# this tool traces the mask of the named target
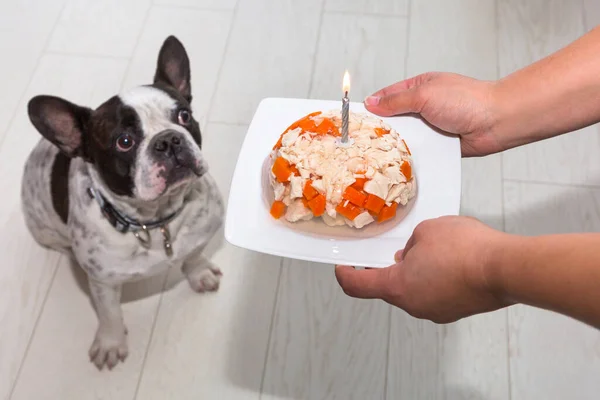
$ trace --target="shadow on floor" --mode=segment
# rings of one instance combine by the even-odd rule
[[[454,386],[445,387],[445,369],[457,364],[451,361],[454,335],[452,326],[441,326],[410,317],[400,310],[394,310],[392,326],[402,333],[396,336],[388,351],[388,335],[390,331],[389,306],[374,301],[349,299],[342,292],[334,278],[331,266],[319,266],[296,262],[283,267],[271,335],[266,337],[254,335],[256,323],[272,323],[256,313],[256,305],[269,300],[265,293],[252,290],[258,280],[263,279],[260,272],[248,275],[247,285],[241,287],[239,307],[234,320],[233,330],[245,332],[232,342],[226,372],[234,385],[261,394],[262,398],[315,399],[341,398],[348,399],[384,399],[386,391],[389,399],[409,399],[432,398],[486,400],[475,388]],[[257,357],[255,349],[269,347],[267,357]]]

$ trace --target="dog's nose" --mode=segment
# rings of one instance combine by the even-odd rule
[[[167,131],[159,134],[154,138],[154,143],[152,147],[155,153],[158,155],[176,154],[180,149],[183,142],[183,135],[176,131]]]

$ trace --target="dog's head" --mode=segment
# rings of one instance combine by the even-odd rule
[[[30,120],[39,132],[69,157],[81,157],[93,166],[106,187],[116,195],[147,201],[153,201],[186,184],[206,172],[206,164],[200,151],[202,139],[198,122],[194,118],[191,108],[191,88],[189,59],[183,45],[172,35],[164,43],[160,51],[153,84],[134,88],[110,99],[95,110],[76,105],[66,100],[51,96],[37,96],[30,100],[28,107]]]

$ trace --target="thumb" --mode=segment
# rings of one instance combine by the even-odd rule
[[[353,297],[365,299],[382,298],[387,294],[390,283],[390,275],[391,267],[385,268],[368,269],[362,270],[357,270],[349,266],[336,266],[335,270],[335,274],[338,282],[346,294]]]
[[[410,89],[388,94],[378,93],[365,99],[364,103],[367,110],[377,115],[385,117],[411,113],[417,113],[421,110],[420,103],[420,94],[419,87],[415,87]]]

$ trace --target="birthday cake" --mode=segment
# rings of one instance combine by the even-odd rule
[[[380,119],[370,115],[358,113],[349,113],[348,141],[341,141],[342,120],[340,111],[312,113],[295,122],[281,134],[270,155],[270,183],[274,196],[270,212],[274,218],[295,222],[320,218],[329,226],[348,226],[360,229],[374,222],[381,223],[391,220],[396,216],[398,207],[406,206],[416,193],[416,182],[410,150],[398,133]]]

